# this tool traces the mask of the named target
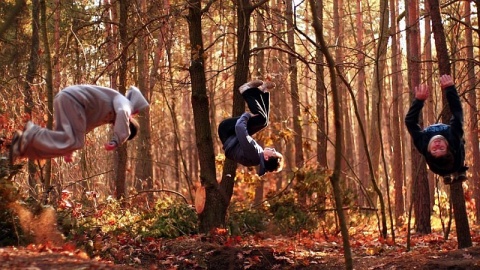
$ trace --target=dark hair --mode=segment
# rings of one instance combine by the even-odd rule
[[[454,165],[454,156],[452,152],[450,151],[446,151],[448,152],[444,155],[439,157],[435,157],[429,153],[427,153],[426,157],[426,161],[429,166],[431,167],[435,167],[442,170],[449,171],[453,169]]]
[[[282,170],[283,166],[283,157],[280,153],[276,152],[275,154],[277,155],[273,156],[270,156],[267,161],[266,159],[264,162],[265,167],[265,171],[270,172],[278,172]]]
[[[128,140],[132,140],[137,134],[140,127],[138,121],[133,118],[130,118],[129,120],[129,124],[130,134],[128,138]]]

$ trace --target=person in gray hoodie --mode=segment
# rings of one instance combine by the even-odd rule
[[[283,156],[273,148],[262,148],[251,136],[268,126],[270,105],[270,94],[268,90],[273,89],[276,85],[272,82],[264,82],[260,80],[254,80],[241,86],[239,90],[247,104],[250,112],[244,112],[241,116],[228,118],[222,121],[218,128],[219,137],[222,142],[226,158],[234,161],[245,166],[258,166],[257,173],[260,177],[267,172],[278,172],[282,170],[283,166]]]
[[[118,146],[134,138],[139,128],[138,122],[132,117],[150,105],[137,87],[131,86],[125,96],[113,89],[94,85],[74,85],[65,88],[56,95],[53,101],[55,128],[51,130],[38,126],[29,121],[25,126],[23,131],[15,131],[10,148],[10,161],[13,165],[16,158],[44,159],[64,156],[65,161],[71,162],[73,152],[84,147],[86,134],[95,128],[105,124],[113,124],[113,136],[104,146],[107,151],[113,150]]]

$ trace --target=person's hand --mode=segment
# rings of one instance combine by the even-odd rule
[[[419,85],[420,86],[415,87],[415,98],[419,100],[423,100],[423,101],[427,99],[429,95],[429,89],[427,85],[423,84]]]
[[[64,161],[68,163],[73,162],[73,153],[71,153],[64,156]]]
[[[113,141],[111,141],[109,142],[104,144],[105,150],[109,151],[113,150],[117,147],[117,143]]]
[[[447,87],[455,85],[454,84],[453,80],[451,76],[447,74],[445,74],[440,77],[440,84],[442,89],[443,89]]]

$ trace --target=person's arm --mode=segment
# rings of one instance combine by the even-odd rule
[[[422,135],[422,129],[419,124],[419,117],[420,113],[424,105],[424,101],[428,98],[429,92],[429,88],[425,85],[420,85],[414,89],[415,93],[415,98],[410,107],[406,115],[405,119],[405,123],[408,130],[412,137],[414,142]]]
[[[248,133],[247,124],[252,115],[250,113],[246,112],[241,115],[241,116],[237,121],[235,128],[235,130],[236,136],[239,142],[239,143],[244,151],[246,153],[251,151],[253,153],[257,153],[257,151],[255,147],[256,142],[254,140]]]
[[[445,96],[447,100],[450,110],[452,114],[452,117],[450,121],[450,125],[452,129],[452,131],[459,135],[460,137],[463,136],[463,111],[459,97],[455,86],[452,77],[449,75],[442,75],[440,78],[440,82],[442,90],[445,91]]]
[[[130,102],[124,97],[120,95],[113,100],[113,104],[115,111],[115,116],[114,129],[113,136],[109,142],[105,143],[104,147],[108,151],[113,150],[117,147],[125,142],[128,138],[130,134],[129,119],[131,115],[131,111]]]

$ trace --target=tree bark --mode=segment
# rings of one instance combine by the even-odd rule
[[[430,194],[427,175],[426,164],[424,159],[416,149],[412,142],[411,146],[412,156],[412,196],[416,225],[416,231],[421,234],[427,234],[431,233],[431,227],[430,218],[431,214],[430,199]],[[421,53],[420,48],[420,34],[418,22],[419,18],[419,4],[417,0],[408,1],[408,5],[406,10],[407,16],[407,65],[408,71],[409,89],[412,89],[421,83],[420,73],[420,57]],[[421,115],[418,123],[423,126],[423,120]],[[413,92],[411,92],[411,98],[413,99]]]
[[[30,56],[26,76],[26,81],[24,87],[24,92],[25,96],[24,99],[25,105],[24,110],[25,114],[31,117],[34,106],[33,93],[32,85],[34,85],[35,81],[35,76],[37,76],[37,71],[39,63],[39,56],[38,54],[40,41],[39,32],[40,13],[39,4],[39,0],[32,0],[32,21],[31,25],[32,29]],[[30,187],[29,192],[30,196],[34,199],[37,195],[37,182],[35,178],[35,174],[37,173],[37,167],[33,160],[28,160],[28,182]]]
[[[137,141],[138,145],[136,150],[137,156],[135,168],[135,178],[137,191],[142,190],[153,190],[153,163],[150,122],[150,110],[144,110],[138,114],[140,128]],[[149,80],[148,63],[148,56],[146,53],[148,49],[147,35],[146,31],[142,31],[137,40],[138,46],[137,54],[138,64],[138,87],[147,100],[150,101],[150,88],[148,84]],[[138,0],[140,15],[143,19],[147,10],[147,4],[145,0]],[[153,198],[152,193],[149,193],[149,201],[153,204]]]
[[[450,185],[450,193],[453,209],[458,241],[458,248],[472,247],[472,242],[466,208],[463,186],[461,182],[458,182]],[[435,40],[435,44],[440,72],[440,75],[447,74],[451,74],[450,60],[443,26],[440,13],[440,9],[438,0],[429,0],[428,3],[430,7],[430,14],[432,22],[432,27]],[[444,106],[444,109],[442,113],[442,120],[444,123],[448,123],[451,116],[448,106]],[[446,104],[446,99],[444,94],[442,92],[444,104]]]
[[[477,81],[475,73],[475,57],[473,48],[474,48],[472,32],[471,15],[471,7],[466,1],[465,8],[465,32],[467,63],[468,80],[467,87],[467,98],[470,102],[469,103],[468,117],[470,120],[468,145],[472,152],[472,158],[473,160],[471,165],[469,164],[471,176],[469,182],[473,184],[473,191],[475,202],[475,209],[476,223],[480,225],[480,176],[478,171],[480,168],[478,164],[480,164],[480,151],[478,145],[479,145],[478,132],[478,114],[477,116],[478,107],[476,102],[477,98],[475,86],[477,85]]]
[[[53,73],[50,49],[47,28],[47,15],[46,13],[47,9],[45,0],[40,0],[40,7],[42,35],[42,39],[44,50],[45,71],[46,69],[45,78],[47,97],[47,107],[49,111],[47,121],[47,128],[52,130],[53,126]],[[44,174],[43,177],[43,185],[45,189],[49,189],[51,185],[51,172],[52,168],[51,159],[48,159],[43,170]]]
[[[392,138],[393,142],[392,161],[392,172],[394,184],[394,193],[395,217],[396,225],[398,226],[403,224],[402,218],[405,212],[404,189],[404,168],[402,160],[403,160],[404,153],[402,145],[401,132],[403,124],[400,120],[401,118],[400,110],[403,106],[401,89],[403,85],[402,80],[399,57],[400,51],[399,41],[397,33],[398,29],[397,21],[395,19],[398,15],[397,0],[390,0],[390,4],[391,32],[392,44],[391,48],[392,52],[391,62],[392,72],[392,82],[393,96],[392,109],[393,113],[392,118]]]
[[[351,249],[349,241],[349,236],[345,214],[343,210],[343,192],[340,185],[341,176],[342,152],[342,144],[343,136],[341,118],[339,117],[341,114],[339,105],[341,102],[339,92],[336,81],[337,74],[335,68],[335,63],[333,58],[329,52],[326,45],[318,18],[315,13],[317,9],[315,0],[310,0],[309,2],[311,6],[312,18],[312,22],[316,37],[319,40],[321,52],[325,55],[332,85],[332,89],[335,123],[334,122],[335,132],[335,164],[333,169],[333,173],[330,178],[334,194],[336,212],[339,219],[343,243],[345,262],[345,269],[353,269],[353,262]]]
[[[300,108],[300,99],[298,83],[298,72],[296,55],[290,54],[288,56],[288,68],[290,92],[291,97],[293,130],[294,132],[294,166],[297,168],[301,168],[304,164],[303,149],[302,122],[303,124],[302,114]],[[293,1],[286,1],[286,16],[287,38],[287,43],[292,53],[295,53],[295,40],[294,31],[295,27],[294,23],[293,6]],[[306,204],[307,197],[304,192],[300,191],[298,199],[299,203]],[[304,173],[296,173],[296,180],[300,183],[304,181]]]
[[[199,215],[200,224],[199,227],[200,232],[207,233],[213,228],[225,226],[225,219],[228,202],[224,197],[216,180],[215,160],[211,130],[211,124],[209,120],[209,103],[207,95],[204,59],[205,59],[202,32],[202,9],[200,0],[188,0],[188,7],[189,13],[187,17],[189,28],[189,35],[191,46],[191,63],[189,69],[192,85],[192,104],[194,120],[196,145],[198,150],[200,167],[200,177],[201,185],[205,188],[206,194],[205,208]]]
[[[316,62],[315,68],[316,70],[316,80],[315,84],[316,94],[316,114],[318,119],[316,136],[317,142],[317,161],[319,165],[324,168],[328,168],[327,157],[327,142],[328,136],[326,104],[327,100],[327,90],[325,84],[324,66],[325,64],[324,55],[317,40],[317,46],[315,50]],[[323,32],[324,29],[323,24],[323,0],[319,0],[313,15],[318,21],[319,32]]]
[[[120,59],[119,78],[119,85],[118,89],[120,93],[124,94],[126,93],[128,52],[127,48],[128,46],[128,9],[130,1],[128,0],[119,1],[120,8],[119,17],[119,26],[120,42],[122,46],[121,51]],[[116,199],[122,199],[128,197],[127,190],[126,174],[127,168],[127,158],[128,154],[127,149],[127,142],[118,147],[116,151],[115,170],[115,175]]]

